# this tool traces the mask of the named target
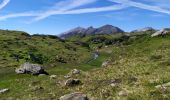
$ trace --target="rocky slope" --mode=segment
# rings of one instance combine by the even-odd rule
[[[162,29],[158,31],[153,34],[152,33],[152,37],[159,36],[170,35],[170,29],[168,28],[164,28],[166,29]]]

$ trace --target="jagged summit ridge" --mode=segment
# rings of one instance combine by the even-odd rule
[[[62,38],[67,38],[73,36],[80,35],[78,36],[87,35],[102,34],[110,34],[121,33],[125,32],[123,30],[117,27],[110,25],[106,24],[108,25],[101,26],[103,27],[95,28],[93,26],[87,27],[89,28],[78,27],[70,30],[70,31],[62,33],[60,36]]]

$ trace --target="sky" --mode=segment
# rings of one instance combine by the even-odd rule
[[[25,31],[31,34],[48,34],[57,35],[64,32],[76,27],[84,27],[86,28],[90,26],[97,27],[101,27],[102,25],[109,24],[116,26],[126,31],[130,31],[141,28],[146,27],[152,27],[158,29],[170,27],[170,0],[0,0],[0,29],[5,29],[14,30]]]

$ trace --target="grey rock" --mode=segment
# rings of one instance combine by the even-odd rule
[[[88,100],[87,94],[86,96],[85,94],[78,92],[74,92],[76,93],[67,94],[59,98],[59,100]]]
[[[161,88],[165,88],[164,89],[168,87],[170,87],[170,82],[167,83],[155,86],[155,88],[159,88],[157,89]]]
[[[118,95],[121,96],[128,96],[128,94],[129,94],[127,90],[123,90],[119,92]]]
[[[45,74],[39,74],[38,76],[42,77],[47,75]]]
[[[80,74],[81,72],[81,71],[77,69],[73,69],[72,72],[72,74]]]
[[[106,61],[102,63],[102,67],[107,67],[109,63],[109,61]]]
[[[57,77],[57,75],[52,75],[51,74],[50,79],[56,79]]]
[[[5,93],[9,91],[9,89],[0,89],[0,94],[1,94]]]
[[[43,67],[37,64],[25,63],[24,64],[20,66],[20,67],[15,70],[16,73],[19,74],[31,74],[35,75],[44,74],[48,75],[49,74],[45,71],[43,70],[45,69],[41,68]]]
[[[64,78],[68,79],[72,77],[70,75],[66,75],[65,74]]]
[[[65,81],[64,85],[67,86],[73,86],[78,85],[82,82],[78,79],[69,79]]]

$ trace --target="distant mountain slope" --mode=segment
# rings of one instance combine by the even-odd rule
[[[0,51],[1,49],[0,56],[0,68],[5,67],[15,67],[25,62],[29,62],[33,63],[44,64],[50,66],[50,65],[53,66],[57,63],[68,63],[70,64],[74,62],[75,63],[79,63],[85,60],[83,59],[85,58],[86,60],[88,53],[90,56],[90,53],[88,51],[88,45],[87,47],[80,45],[82,44],[77,44],[73,42],[65,41],[61,39],[56,36],[50,35],[40,35],[38,34],[34,35],[30,35],[27,33],[19,31],[0,30]]]
[[[138,29],[131,31],[134,32],[142,32],[151,31],[155,31],[157,30],[151,27],[145,27],[143,28]]]
[[[121,33],[125,32],[121,29],[117,27],[110,25],[104,25],[104,26],[97,28],[93,28],[92,26],[87,28],[78,27],[71,30],[67,32],[61,34],[60,37],[63,38],[68,38],[74,36],[81,36],[79,37],[87,35],[102,34],[112,34],[117,33]]]

